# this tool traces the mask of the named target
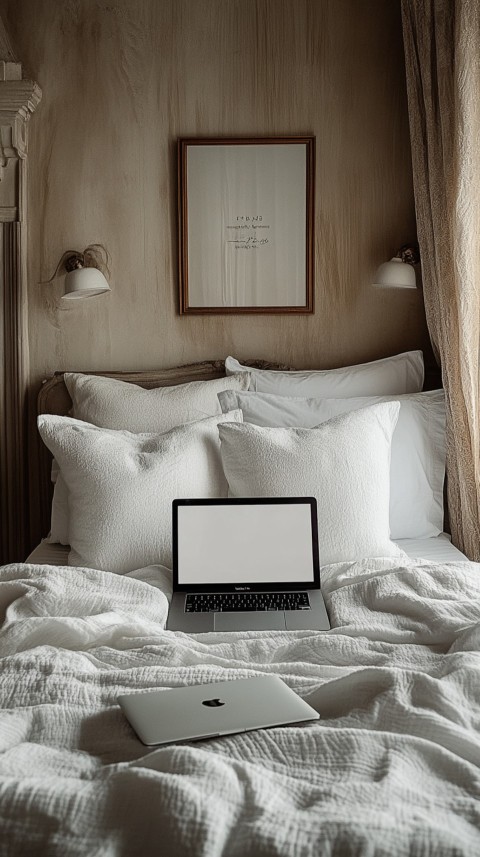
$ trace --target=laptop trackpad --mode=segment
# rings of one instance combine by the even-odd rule
[[[285,630],[286,626],[285,619],[285,615],[283,610],[268,612],[269,611],[250,612],[232,612],[234,613],[220,612],[214,614],[214,630],[216,631],[271,630]]]

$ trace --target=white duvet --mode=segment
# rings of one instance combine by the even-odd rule
[[[163,630],[167,609],[168,576],[157,567],[124,577],[92,570],[14,564],[0,570],[0,699],[0,854],[49,857],[129,855],[261,857],[270,855],[358,857],[396,855],[480,855],[480,565],[466,563],[393,565],[397,560],[332,565],[324,574],[324,590],[333,628],[330,633],[282,632],[188,636]],[[240,678],[262,674],[277,674],[321,712],[320,721],[151,751],[138,741],[115,702],[119,692]]]

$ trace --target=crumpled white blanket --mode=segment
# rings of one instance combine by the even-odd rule
[[[164,631],[170,583],[167,571],[153,567],[123,577],[95,570],[20,564],[0,569],[0,855],[55,857],[114,857],[161,855],[165,857],[243,857],[333,855],[337,857],[480,855],[480,564],[439,564],[373,560],[328,567],[324,575],[324,590],[333,628],[330,633],[278,632],[189,635]],[[321,712],[320,721],[150,751],[139,742],[116,703],[118,693],[145,688],[164,688],[258,675],[277,674]]]

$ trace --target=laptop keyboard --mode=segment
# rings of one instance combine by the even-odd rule
[[[185,612],[193,613],[214,612],[244,612],[290,610],[307,610],[311,608],[307,592],[286,592],[284,593],[221,593],[187,594],[185,602]]]

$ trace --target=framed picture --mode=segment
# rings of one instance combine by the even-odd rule
[[[314,176],[315,138],[311,136],[297,137],[249,138],[181,138],[178,144],[180,314],[230,313],[313,313],[314,239]]]

